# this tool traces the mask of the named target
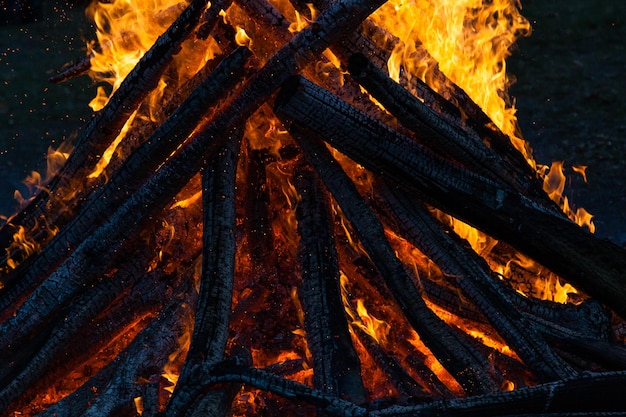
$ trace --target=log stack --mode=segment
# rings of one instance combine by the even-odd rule
[[[120,415],[173,416],[233,415],[303,413],[308,415],[559,416],[624,415],[626,409],[620,398],[626,386],[626,351],[622,343],[626,304],[626,251],[610,242],[599,239],[571,221],[547,195],[536,172],[465,92],[437,71],[445,96],[413,76],[409,87],[390,79],[384,66],[391,52],[369,36],[383,30],[366,19],[384,0],[314,1],[318,17],[294,35],[281,11],[266,1],[191,0],[82,132],[64,167],[51,182],[0,229],[0,242],[5,249],[0,296],[0,409],[3,415],[106,416]],[[141,118],[147,98],[171,67],[183,43],[210,36],[221,42],[222,54],[168,93],[156,117]],[[560,304],[519,294],[511,275],[528,283],[533,273],[520,267],[506,277],[494,268],[494,259],[521,256],[534,260],[542,273],[554,274],[586,294],[575,303]],[[444,221],[452,215],[499,241],[492,254],[481,256]],[[229,10],[266,35],[267,45],[258,49],[235,44],[235,29],[220,18],[220,9]],[[123,128],[125,137],[101,175],[90,175]],[[387,326],[384,332],[367,328],[372,319],[359,306],[364,301]],[[87,57],[55,80],[77,75],[90,65]],[[334,53],[346,74],[328,63],[327,47]],[[27,253],[17,237],[25,235],[37,250]],[[292,7],[304,14],[312,13],[307,5],[295,0]]]

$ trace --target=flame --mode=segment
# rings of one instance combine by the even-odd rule
[[[126,135],[129,129],[137,114],[136,110],[129,118],[124,125],[122,129],[116,138],[111,144],[105,151],[96,166],[96,167],[92,173],[88,175],[88,178],[96,178],[100,176],[108,165],[117,147],[121,142]]]
[[[575,212],[572,208],[567,197],[563,195],[565,188],[567,178],[564,172],[564,161],[554,161],[551,165],[544,177],[543,185],[543,189],[553,201],[560,205],[564,213],[566,213],[570,219],[579,225],[587,228],[591,233],[595,233],[595,226],[592,221],[593,216],[583,208],[578,208]],[[582,175],[586,183],[586,167],[577,166],[571,168],[576,172]],[[548,168],[543,167],[544,171]]]
[[[134,401],[135,406],[137,414],[141,416],[143,415],[144,407],[143,402],[143,398],[141,397],[135,397],[133,401]]]
[[[352,324],[358,326],[377,341],[381,346],[385,346],[387,343],[389,334],[391,327],[387,322],[378,319],[368,312],[364,304],[363,299],[358,299],[356,309],[360,320],[353,321]]]
[[[515,109],[507,103],[507,88],[510,83],[506,73],[506,59],[510,54],[509,49],[519,37],[530,34],[530,24],[520,13],[519,0],[497,0],[490,2],[478,0],[421,0],[417,1],[391,0],[379,9],[371,19],[399,38],[400,42],[394,50],[389,61],[389,73],[398,80],[401,67],[421,78],[437,90],[443,89],[432,75],[436,66],[454,82],[466,91],[504,133],[510,136],[518,149],[526,154],[526,143],[517,136]],[[426,51],[434,59],[427,59]]]
[[[247,35],[246,30],[241,27],[237,26],[237,29],[235,37],[236,43],[241,46],[244,46],[251,47],[252,43],[252,42],[251,38]]]

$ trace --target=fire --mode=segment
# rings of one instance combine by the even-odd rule
[[[567,197],[563,195],[566,186],[567,178],[564,173],[564,161],[554,161],[550,168],[544,167],[547,171],[544,178],[543,188],[552,200],[561,206],[564,212],[569,216],[571,220],[575,222],[579,225],[587,228],[592,234],[595,230],[595,226],[592,221],[593,216],[583,208],[578,208],[575,212],[572,208]],[[586,167],[572,167],[573,171],[582,175],[586,183]]]
[[[400,40],[388,61],[389,72],[397,81],[415,74],[444,95],[447,87],[434,75],[437,68],[467,92],[524,154],[530,164],[535,165],[524,141],[519,137],[515,111],[507,95],[506,58],[515,39],[530,33],[530,24],[521,15],[518,0],[496,0],[488,2],[476,0],[391,0],[370,18]],[[100,85],[90,105],[96,111],[100,110],[142,56],[185,7],[187,3],[174,0],[114,0],[93,2],[87,12],[97,28],[97,41],[90,45],[91,63],[90,76],[109,85],[110,92]],[[266,340],[255,340],[250,352],[254,366],[267,367],[291,361],[302,362],[301,369],[287,377],[310,385],[314,371],[304,329],[304,314],[296,293],[296,283],[288,261],[279,259],[272,273],[250,263],[250,253],[237,258],[236,272],[247,276],[233,296],[233,314],[243,318],[235,326],[233,341],[246,330],[246,325],[268,302],[268,287],[292,300],[280,306],[290,331],[275,335],[271,342],[281,346],[281,350],[272,350]],[[367,278],[341,270],[341,284],[344,307],[351,320],[353,339],[358,328],[376,340],[382,349],[396,352],[394,359],[406,362],[413,351],[425,357],[426,364],[451,392],[461,395],[462,388],[437,360],[393,306],[365,282]],[[245,137],[246,149],[267,151],[270,162],[265,167],[272,209],[269,231],[276,246],[267,250],[275,257],[295,258],[297,243],[295,207],[300,203],[289,163],[281,160],[279,149],[292,141],[268,107],[262,107],[246,122]],[[103,155],[89,179],[105,175],[107,166],[136,121],[161,122],[156,115],[167,94],[193,76],[201,66],[221,51],[216,41],[210,38],[205,41],[194,39],[186,41],[175,59],[175,70],[167,72],[144,104],[150,109],[135,112]],[[506,263],[489,257],[499,242],[466,224],[438,212],[452,224],[455,232],[463,238],[503,276],[511,276],[518,266],[538,278],[522,291],[529,296],[565,303],[576,290],[519,253],[510,253]],[[593,232],[592,216],[582,209],[573,212],[563,194],[566,181],[562,163],[556,162],[544,177],[544,189],[566,212]],[[400,259],[413,271],[418,282],[420,273],[442,274],[425,256],[402,238],[387,230],[387,235]],[[495,336],[435,306],[430,306],[439,316],[489,347],[512,358],[517,358],[509,347]],[[159,376],[166,381],[164,390],[173,393],[192,335],[192,320],[189,316],[189,325]],[[258,29],[241,17],[236,5],[221,13],[224,19],[236,27],[236,44],[259,49],[273,46],[260,46]],[[264,407],[265,397],[256,390],[241,391],[235,401],[234,415],[243,415]],[[165,219],[161,221],[163,238],[157,258],[160,262],[171,246],[182,245],[177,231],[202,226],[194,224],[179,228]],[[333,203],[336,226],[351,249],[364,257],[368,257],[337,204]],[[365,168],[335,154],[365,195],[372,189],[372,178]],[[315,70],[322,79],[335,76],[344,84],[339,58],[328,50],[323,53],[325,61],[316,63]],[[169,207],[169,215],[178,210],[199,210],[202,192],[180,193],[180,199]],[[40,250],[39,244],[29,239],[29,232],[20,226],[13,239],[25,257]],[[273,2],[293,20],[288,30],[296,33],[311,23],[284,2]],[[51,152],[51,167],[64,162],[70,150]],[[143,414],[143,398],[135,397],[137,414]],[[372,384],[389,385],[378,372]],[[366,348],[357,342],[360,358],[367,360]],[[277,271],[291,281],[278,284]],[[249,310],[236,307],[247,302],[254,304]],[[514,383],[506,380],[504,389],[514,389]],[[7,266],[15,268],[18,261],[11,258]],[[576,167],[574,171],[585,175],[584,167]],[[49,168],[48,179],[54,175],[54,168]],[[201,262],[196,259],[194,266],[199,270]],[[238,187],[245,180],[238,176]],[[368,296],[379,298],[370,303]],[[177,265],[168,264],[170,269],[177,269]],[[371,357],[367,366],[373,369]],[[257,290],[263,294],[255,299]],[[313,17],[316,12],[310,5]]]
[[[416,74],[438,91],[443,88],[433,76],[433,70],[436,66],[454,82],[466,91],[504,133],[509,135],[518,149],[523,152],[532,164],[532,157],[527,154],[526,144],[517,134],[515,110],[510,104],[506,95],[507,87],[510,82],[506,73],[506,59],[510,54],[510,48],[519,37],[529,35],[531,30],[530,24],[520,13],[521,7],[518,0],[498,0],[491,2],[476,0],[446,0],[442,1],[426,0],[416,1],[394,0],[388,2],[374,14],[373,19],[403,41],[393,52],[389,62],[389,73],[399,79],[400,67],[404,67],[408,73]],[[426,52],[434,59],[426,60]]]

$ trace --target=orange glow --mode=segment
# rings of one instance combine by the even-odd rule
[[[134,397],[134,402],[137,414],[141,416],[143,415],[144,408],[143,403],[143,398],[141,397],[136,397],[135,399]]]

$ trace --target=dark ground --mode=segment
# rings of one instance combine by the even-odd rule
[[[509,63],[509,72],[518,78],[510,93],[516,98],[520,123],[524,135],[534,149],[535,158],[539,163],[548,165],[555,160],[565,160],[566,166],[587,165],[588,184],[583,183],[578,174],[572,174],[565,192],[576,207],[582,206],[595,215],[596,233],[622,245],[626,244],[626,88],[624,77],[626,67],[626,1],[610,0],[600,3],[589,0],[525,0],[522,12],[534,24],[531,38],[521,40]],[[45,5],[44,19],[37,23],[0,27],[0,214],[10,214],[15,206],[12,195],[15,188],[24,189],[20,182],[32,169],[44,171],[44,155],[49,145],[56,147],[62,140],[75,134],[92,112],[86,105],[95,94],[95,86],[85,77],[59,85],[49,85],[46,80],[66,62],[84,56],[84,39],[94,37],[79,7],[74,10],[49,1]]]

